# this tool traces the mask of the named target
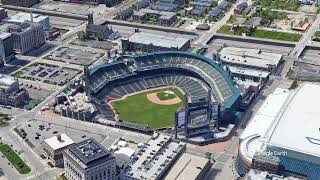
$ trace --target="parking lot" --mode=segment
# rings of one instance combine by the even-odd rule
[[[46,57],[44,58],[47,59],[57,61],[80,65],[90,65],[96,61],[104,55],[103,53],[99,53],[90,51],[84,51],[84,50],[69,48],[67,47],[63,47],[58,49]]]
[[[56,135],[64,133],[68,135],[74,142],[79,142],[86,139],[91,138],[93,138],[99,142],[101,142],[105,137],[105,136],[97,134],[89,133],[84,130],[79,130],[71,128],[69,128],[57,125],[53,123],[45,123],[41,121],[33,120],[32,120],[23,125],[19,126],[18,129],[26,134],[26,139],[30,139],[28,140],[34,145],[33,149],[37,154],[41,155],[43,151],[42,150],[41,142]]]
[[[35,86],[36,85],[26,84],[20,83],[20,88],[23,88],[27,90],[30,97],[32,99],[30,103],[30,109],[37,105],[44,100],[54,92],[54,91],[50,90],[52,91],[39,87]]]
[[[62,86],[63,85],[72,79],[78,74],[80,73],[80,70],[62,67],[57,66],[49,64],[41,63],[35,63],[28,66],[13,74],[14,78],[15,77],[36,81],[38,81],[49,84]]]
[[[117,46],[117,44],[113,42],[109,41],[101,41],[89,39],[87,40],[81,40],[77,38],[78,39],[76,39],[71,42],[71,44],[79,46],[95,48],[106,50],[110,50],[116,46]]]
[[[80,4],[67,2],[51,1],[43,1],[43,2],[39,4],[34,6],[35,7],[41,9],[53,11],[68,13],[84,15],[86,15],[87,12],[92,11],[96,8],[96,7],[92,5]]]

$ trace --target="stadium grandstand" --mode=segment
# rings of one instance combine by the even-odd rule
[[[172,86],[177,87],[182,90],[188,95],[190,101],[195,102],[200,101],[207,97],[210,89],[212,97],[212,101],[220,103],[222,112],[235,107],[239,96],[239,91],[231,80],[229,72],[225,71],[223,67],[215,63],[214,61],[203,56],[187,52],[175,51],[163,51],[161,52],[151,53],[122,59],[113,63],[99,65],[91,69],[86,69],[84,79],[86,92],[94,103],[101,114],[107,119],[114,120],[115,116],[113,109],[105,102],[113,100],[119,99],[126,95],[145,90],[159,87]]]

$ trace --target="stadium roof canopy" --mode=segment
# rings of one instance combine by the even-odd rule
[[[290,100],[282,107],[276,127],[268,133],[269,139],[269,144],[275,146],[295,151],[302,152],[306,154],[314,155],[320,158],[320,123],[319,119],[320,115],[319,107],[317,106],[320,99],[320,85],[309,83],[307,83],[292,93]]]
[[[270,150],[274,150],[280,152],[287,152],[287,156],[293,158],[320,164],[320,122],[319,120],[320,112],[317,104],[320,100],[320,85],[310,83],[306,83],[294,91],[289,91],[285,89],[278,88],[270,95],[268,97],[250,121],[246,128],[243,132],[240,137],[241,144],[245,145],[242,147],[250,147],[249,152],[240,146],[241,153],[253,156],[252,155],[256,152],[261,151],[261,149]],[[256,141],[257,138],[261,139]]]
[[[210,79],[213,81],[214,87],[211,87],[214,93],[218,93],[219,97],[217,101],[222,104],[222,109],[227,109],[233,107],[235,103],[238,99],[240,95],[239,90],[235,85],[231,78],[229,73],[219,64],[215,63],[213,60],[203,56],[189,52],[179,51],[161,51],[157,52],[149,53],[132,57],[126,59],[126,61],[131,62],[149,60],[147,61],[153,60],[158,61],[157,57],[158,58],[164,58],[170,60],[176,58],[181,59],[180,63],[182,63],[183,59],[194,60],[203,62],[202,65],[206,65],[200,67],[198,63],[194,62],[193,66],[199,66],[192,69],[191,64],[188,68],[189,71],[195,71],[195,73],[201,73],[207,77],[201,77],[205,79]],[[113,66],[119,64],[123,64],[123,61],[113,62],[114,63],[104,64],[98,65],[91,69],[90,68],[89,76],[92,76],[101,69],[106,68],[113,69],[109,66]],[[207,72],[212,70],[216,73],[213,75]],[[227,92],[231,94],[225,95],[223,94]],[[180,69],[181,67],[186,64],[179,65]]]

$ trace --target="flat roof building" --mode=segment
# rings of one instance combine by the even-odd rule
[[[63,159],[63,151],[70,145],[74,143],[72,139],[65,134],[59,134],[61,135],[54,136],[50,138],[43,141],[42,144],[44,152],[50,163],[57,167],[63,167],[64,162]]]
[[[171,169],[167,175],[166,174],[165,180],[184,180],[188,179],[197,180],[201,180],[210,168],[211,166],[210,160],[206,158],[187,153],[184,153],[175,164]]]
[[[280,54],[274,53],[264,52],[259,49],[235,48],[237,47],[224,47],[219,54],[219,59],[223,64],[236,66],[249,68],[268,71],[272,73],[273,72],[275,71],[279,64],[282,59],[282,55]]]
[[[31,13],[20,12],[3,20],[4,23],[20,24],[26,22],[30,23],[32,22],[41,24],[45,30],[49,29],[50,27],[50,25],[49,16],[37,14]]]
[[[190,40],[188,39],[176,37],[176,38],[166,36],[158,34],[147,33],[143,32],[137,32],[139,33],[135,33],[127,39],[122,40],[122,47],[124,50],[128,50],[133,51],[139,50],[147,52],[153,51],[170,50],[187,50],[190,46]]]
[[[169,170],[172,165],[177,159],[185,150],[186,144],[182,142],[174,141],[172,137],[160,134],[158,137],[153,138],[149,140],[147,144],[144,145],[136,155],[136,156],[132,158],[133,160],[125,170],[125,179],[130,180],[137,180],[146,179],[150,180],[155,179],[160,179],[164,178],[165,173]]]
[[[86,179],[103,180],[112,180],[116,179],[116,161],[113,155],[100,144],[93,139],[89,139],[81,142],[70,145],[64,152],[64,163],[65,175],[68,180],[82,180]]]
[[[300,87],[292,91],[279,88],[267,98],[263,104],[252,118],[240,137],[240,141],[239,150],[236,168],[240,174],[244,174],[242,170],[251,168],[252,164],[252,158],[256,153],[265,154],[278,157],[280,159],[279,166],[281,167],[280,172],[286,172],[295,173],[306,177],[311,180],[316,180],[320,175],[320,146],[319,133],[320,121],[317,120],[320,114],[316,103],[320,101],[320,85],[309,83],[305,83]]]

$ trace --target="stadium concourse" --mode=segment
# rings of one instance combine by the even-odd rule
[[[220,103],[221,107],[221,113],[222,117],[227,114],[226,112],[235,108],[239,98],[239,91],[232,81],[230,72],[225,70],[220,64],[216,64],[213,60],[190,52],[174,51],[163,51],[161,52],[151,53],[130,57],[121,57],[117,59],[113,63],[98,65],[90,70],[86,68],[84,77],[85,83],[85,90],[97,108],[101,115],[110,120],[115,120],[115,111],[106,102],[113,100],[119,99],[126,95],[154,88],[170,86],[176,87],[184,91],[192,102],[197,102],[208,97],[208,92],[211,92],[212,101]]]

